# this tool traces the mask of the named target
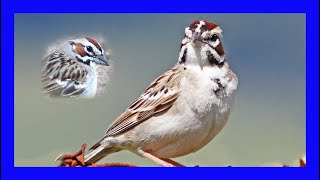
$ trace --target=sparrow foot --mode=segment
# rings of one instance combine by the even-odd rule
[[[61,161],[61,164],[60,162],[59,167],[136,167],[136,165],[129,164],[123,163],[113,162],[101,164],[91,163],[85,163],[84,160],[84,156],[86,145],[87,144],[83,144],[80,150],[72,154],[65,154],[59,155],[56,159],[56,161]]]

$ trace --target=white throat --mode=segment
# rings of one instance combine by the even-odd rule
[[[197,46],[192,45],[192,43],[187,43],[182,49],[180,53],[180,58],[179,56],[180,62],[184,57],[184,61],[185,65],[195,65],[200,66],[201,70],[205,67],[214,66],[218,66],[224,63],[225,61],[225,54],[221,56],[217,54],[217,52],[206,44],[204,44]],[[186,49],[186,53],[184,53],[185,48]]]
[[[100,66],[93,62],[91,62],[90,65],[91,66],[87,68],[89,69],[90,67],[89,74],[87,76],[86,83],[85,83],[88,88],[87,88],[85,93],[83,95],[88,98],[92,98],[96,95],[98,83],[98,75],[97,70],[99,67]]]

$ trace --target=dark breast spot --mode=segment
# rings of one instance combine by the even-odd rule
[[[221,84],[220,79],[216,78],[215,77],[214,82],[217,83],[218,87],[215,91],[214,89],[215,94],[218,95],[220,94],[218,93],[222,92],[220,91],[224,89],[224,86]]]

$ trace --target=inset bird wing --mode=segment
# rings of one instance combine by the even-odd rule
[[[102,139],[109,136],[114,136],[122,133],[130,129],[147,120],[158,113],[163,112],[169,109],[174,103],[177,99],[181,90],[180,82],[183,76],[183,72],[184,68],[182,65],[178,64],[157,78],[144,92],[141,96],[126,109],[124,113],[119,116],[111,125],[106,132],[104,137],[90,149],[94,149],[99,146]]]
[[[72,58],[65,54],[57,51],[51,54],[44,59],[43,64],[42,83],[44,91],[51,96],[75,97],[80,95],[86,91],[85,78],[88,73],[86,69]]]

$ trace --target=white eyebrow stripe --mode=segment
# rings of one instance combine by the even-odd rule
[[[220,27],[218,25],[217,27],[209,31],[206,31],[201,34],[201,35],[205,40],[205,38],[209,38],[213,35],[216,34],[221,40],[222,36],[222,31]]]
[[[222,36],[222,30],[218,25],[217,27],[211,30],[210,33],[212,34],[216,34]],[[221,38],[220,36],[219,38]]]

